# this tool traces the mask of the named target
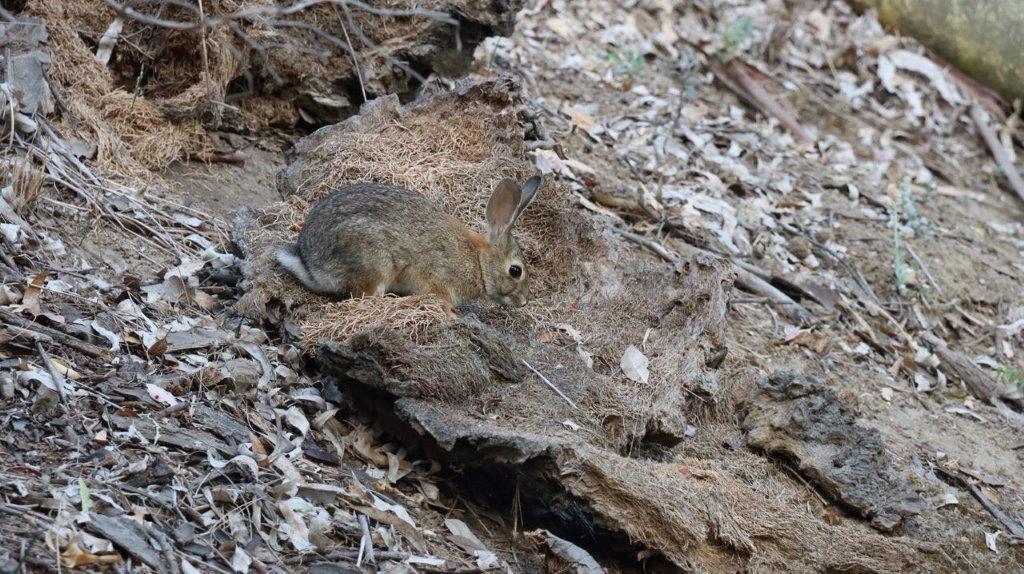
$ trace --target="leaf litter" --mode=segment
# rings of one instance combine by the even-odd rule
[[[536,168],[563,180],[580,198],[670,254],[701,250],[726,257],[814,315],[815,328],[795,324],[763,290],[732,302],[732,348],[753,348],[755,369],[768,372],[774,352],[791,362],[820,365],[836,379],[854,380],[845,388],[901,460],[942,458],[937,451],[952,451],[1008,479],[999,501],[1019,515],[1017,466],[982,453],[1008,436],[1019,439],[1021,314],[1024,235],[1019,213],[999,192],[1000,174],[967,129],[964,90],[913,41],[890,36],[870,14],[858,15],[842,3],[689,3],[553,2],[524,12],[512,42],[493,42],[492,63],[531,71],[533,104],[570,154],[535,150]],[[247,335],[250,326],[217,311],[233,294],[209,279],[215,269],[238,273],[220,224],[196,210],[146,201],[138,189],[111,181],[107,190],[58,150],[45,167],[75,185],[48,183],[33,205],[5,200],[4,233],[13,267],[4,262],[5,311],[26,320],[1,326],[3,375],[0,456],[15,463],[0,468],[0,509],[6,518],[30,508],[28,519],[0,523],[3,534],[30,541],[34,528],[47,532],[35,556],[59,556],[64,567],[124,562],[156,571],[285,571],[314,560],[384,568],[411,567],[500,569],[501,561],[462,519],[438,520],[427,501],[438,499],[437,479],[427,461],[415,460],[359,423],[320,416],[340,408],[344,399],[326,395],[292,343]],[[114,226],[134,217],[161,229],[144,240],[116,227],[120,241],[141,241],[145,256],[112,274],[117,252],[89,254],[63,225],[79,213],[60,204],[99,211]],[[632,381],[647,384],[663,364],[639,351],[640,341],[621,341],[615,350],[563,321],[550,326],[567,334],[576,355],[590,369],[616,365]],[[978,521],[968,523],[972,545],[995,554],[981,569],[1003,572],[1021,564],[1010,535]],[[593,571],[592,560],[565,541],[542,531],[537,540],[578,570]],[[884,422],[927,409],[942,433]],[[811,283],[847,302],[830,315],[801,287]],[[15,131],[21,153],[46,142],[38,132]],[[34,344],[44,344],[65,381],[56,382]],[[612,177],[624,183],[631,195],[598,194]],[[9,99],[11,107],[40,126],[47,120]],[[981,436],[975,448],[949,437],[961,433]],[[711,64],[722,58],[729,66],[716,83]],[[965,506],[945,490],[942,506]],[[920,211],[905,209],[900,195],[920,203]],[[0,562],[25,558],[5,547]],[[64,409],[56,399],[59,384],[70,400]],[[44,568],[55,563],[29,557],[27,564]],[[66,249],[42,249],[48,236]],[[960,219],[983,224],[957,230]]]

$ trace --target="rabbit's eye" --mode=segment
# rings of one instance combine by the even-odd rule
[[[508,271],[510,276],[517,279],[521,277],[523,271],[521,267],[517,265],[510,266]]]

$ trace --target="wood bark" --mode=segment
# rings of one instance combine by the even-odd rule
[[[1024,97],[1024,3],[1019,0],[853,0],[855,6],[876,8],[879,19],[885,26],[897,29],[903,33],[914,37],[944,59],[1010,100]]]

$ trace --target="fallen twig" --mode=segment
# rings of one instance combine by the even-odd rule
[[[920,334],[922,340],[932,347],[945,369],[965,383],[970,392],[977,398],[987,402],[1000,398],[1000,389],[998,383],[967,357],[949,348],[946,342],[928,332]]]
[[[1014,191],[1021,201],[1024,201],[1024,183],[1012,160],[993,129],[989,123],[987,115],[979,103],[973,102],[970,108],[970,115],[983,139],[993,156],[998,166],[1005,176],[1012,191]]]
[[[5,237],[3,237],[2,241],[4,249],[0,250],[0,261],[2,261],[6,267],[8,267],[15,279],[19,281],[24,281],[25,277],[12,258],[8,254],[8,250],[13,251],[13,247]]]
[[[995,518],[1014,536],[1018,538],[1024,538],[1024,526],[1007,515],[994,503],[990,500],[978,486],[964,475],[961,471],[950,468],[940,463],[934,463],[934,470],[948,481],[961,488],[967,489],[982,506],[987,511]]]
[[[83,341],[73,336],[53,328],[41,325],[20,316],[6,309],[0,308],[0,319],[9,324],[29,332],[47,337],[51,340],[59,342],[92,357],[102,358],[107,356],[107,351],[100,347]]]
[[[521,359],[522,363],[535,374],[540,378],[542,382],[569,404],[572,408],[578,410],[579,408],[574,402],[540,372],[524,359]]]
[[[751,293],[766,297],[781,308],[791,319],[800,323],[806,323],[813,320],[813,315],[793,299],[760,277],[744,269],[734,265],[737,272],[736,283],[740,288]]]
[[[998,521],[1004,525],[1010,533],[1019,538],[1024,538],[1024,529],[1019,522],[1012,519],[990,500],[986,496],[977,485],[972,483],[968,485],[971,493],[987,511],[995,517]]]
[[[715,57],[711,57],[711,70],[720,81],[764,115],[776,118],[782,126],[792,133],[799,139],[805,142],[813,142],[814,138],[799,122],[789,107],[780,102],[766,90],[762,83],[753,74],[753,68],[745,63],[739,58],[733,58],[723,65]]]
[[[336,561],[340,560],[351,561],[357,560],[359,556],[359,551],[354,549],[344,549],[330,552],[324,555],[304,554],[286,557],[282,560],[285,564],[294,565],[302,564],[315,561]],[[405,561],[411,556],[408,552],[388,551],[375,553],[375,556],[381,561]]]
[[[941,287],[929,271],[926,265],[909,244],[905,244],[905,248],[918,265],[930,283],[940,295],[944,292]]]
[[[647,248],[674,266],[678,264],[680,259],[679,255],[674,253],[663,246],[652,240],[639,234],[620,229],[614,230],[624,238]]]

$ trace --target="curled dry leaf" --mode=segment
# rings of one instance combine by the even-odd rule
[[[94,554],[81,548],[77,541],[71,541],[61,554],[61,561],[67,568],[76,568],[94,565],[107,565],[120,564],[123,560],[120,555],[116,553],[108,554]]]
[[[165,389],[154,384],[150,383],[145,386],[150,397],[159,402],[167,406],[176,406],[180,401],[174,395]]]
[[[103,326],[97,319],[90,322],[90,327],[97,333],[107,339],[110,344],[110,351],[116,351],[119,349],[121,342],[121,337],[117,334]]]
[[[305,415],[301,409],[293,405],[282,413],[289,424],[300,432],[302,436],[306,436],[310,430],[310,425]]]
[[[247,574],[252,564],[252,558],[240,547],[236,546],[231,561],[231,566],[233,571],[239,574]]]
[[[51,271],[47,269],[33,277],[26,287],[23,295],[21,304],[13,307],[16,312],[28,312],[34,317],[40,315],[41,311],[40,304],[40,294]]]
[[[279,502],[277,506],[286,522],[281,528],[288,536],[289,540],[296,549],[301,552],[311,549],[313,546],[309,539],[309,528],[301,515],[313,512],[313,506],[307,501],[298,497],[293,497],[286,500]]]
[[[649,360],[637,347],[630,345],[626,350],[620,361],[620,367],[627,378],[635,382],[646,384],[649,378]]]

